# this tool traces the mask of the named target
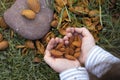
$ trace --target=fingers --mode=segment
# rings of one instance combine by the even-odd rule
[[[80,33],[83,37],[92,36],[88,29],[84,28],[75,28],[75,32]]]
[[[67,33],[66,36],[65,35],[63,39],[66,45],[69,44],[69,38],[73,36],[72,33]]]
[[[73,28],[67,28],[66,31],[68,33],[74,33],[75,29]]]
[[[54,38],[56,39],[52,38],[49,42],[46,49],[44,59],[46,63],[50,66],[53,66],[54,61],[55,63],[55,58],[51,56],[50,50],[60,42],[63,42],[63,40],[59,38]]]
[[[56,43],[56,41],[53,37],[49,42],[47,46],[46,50],[51,50],[54,46]]]

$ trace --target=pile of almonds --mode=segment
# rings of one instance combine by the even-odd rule
[[[28,19],[35,19],[36,15],[36,14],[40,12],[40,2],[37,0],[27,0],[27,4],[30,9],[26,9],[21,12],[21,16],[22,15]]]
[[[104,0],[55,0],[54,6],[55,8],[54,19],[51,23],[51,25],[53,28],[57,28],[59,32],[61,35],[65,35],[66,28],[71,27],[79,27],[86,26],[86,28],[88,28],[93,35],[96,41],[96,43],[99,39],[98,34],[103,28],[103,24],[102,26],[101,20],[102,20],[100,16],[101,14],[101,12],[98,6],[104,3]],[[91,3],[94,3],[95,4],[95,8],[90,8]],[[93,4],[92,6],[94,6]]]
[[[57,58],[61,58],[62,57],[70,60],[74,60],[78,58],[79,58],[81,49],[81,43],[82,45],[81,40],[79,35],[76,35],[69,38],[69,44],[65,45],[64,43],[58,43],[57,46],[56,46],[50,51],[52,56],[56,57]]]
[[[0,51],[5,50],[7,47],[8,49],[9,44],[8,41],[4,40],[3,36],[0,32]]]

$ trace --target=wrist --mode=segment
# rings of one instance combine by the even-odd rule
[[[80,57],[80,61],[84,66],[89,56],[96,47],[96,45],[93,45],[88,51],[88,52],[82,54],[85,55]]]
[[[86,69],[83,67],[79,67],[75,68],[69,69],[59,74],[59,75],[61,79],[62,80],[68,80],[73,78],[74,79],[81,78],[79,77],[83,78],[83,76],[86,78],[88,78],[88,74]]]

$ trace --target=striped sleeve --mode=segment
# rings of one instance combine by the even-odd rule
[[[93,47],[90,51],[89,54],[89,55],[85,63],[85,66],[88,71],[92,73],[98,77],[100,77],[106,72],[110,69],[111,65],[112,64],[118,62],[120,62],[120,60],[108,52],[98,46]]]
[[[65,71],[60,74],[60,80],[89,80],[89,77],[87,72],[85,68],[83,67],[78,67],[80,68],[76,68],[70,69]]]

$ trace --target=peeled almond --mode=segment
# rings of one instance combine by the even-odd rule
[[[41,62],[40,58],[36,57],[33,59],[34,64],[35,63],[40,63]]]
[[[80,56],[80,52],[78,52],[74,54],[74,57],[78,58]]]
[[[3,39],[3,37],[1,33],[0,36],[0,43]]]
[[[38,50],[41,54],[44,54],[45,48],[43,44],[38,40],[36,42],[36,46]]]
[[[56,47],[56,49],[59,49],[64,46],[64,43],[59,43]]]
[[[57,57],[62,57],[64,53],[60,52],[61,51],[55,50],[54,49],[50,51],[52,56]]]
[[[40,10],[40,4],[39,0],[27,0],[27,3],[30,9],[36,13],[38,13]]]
[[[22,15],[28,19],[35,19],[36,15],[35,12],[34,12],[31,10],[24,10],[21,12],[21,16]]]
[[[73,56],[66,54],[65,57],[66,58],[70,60],[74,60],[77,59]]]
[[[7,27],[7,23],[6,25],[5,21],[3,17],[0,17],[0,27],[4,29],[8,28]]]
[[[75,41],[71,44],[77,47],[81,47],[81,45],[79,41]]]
[[[58,21],[57,20],[53,20],[51,23],[52,28],[53,27],[57,27],[58,23]]]
[[[35,49],[34,43],[31,41],[29,40],[25,42],[25,46],[28,48],[33,49]]]
[[[98,10],[91,10],[89,13],[90,18],[91,17],[98,16],[99,12]]]
[[[9,44],[8,41],[4,41],[0,42],[0,50],[6,50],[4,49],[8,48]]]

